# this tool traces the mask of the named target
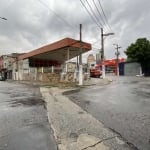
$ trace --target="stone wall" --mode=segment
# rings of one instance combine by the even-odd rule
[[[58,73],[38,73],[37,78],[37,80],[47,82],[59,82],[60,80],[60,74]]]

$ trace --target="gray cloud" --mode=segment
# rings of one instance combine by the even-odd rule
[[[31,50],[63,38],[68,37],[79,39],[79,24],[82,23],[83,25],[83,40],[92,43],[96,43],[92,46],[95,47],[100,48],[100,30],[92,19],[91,19],[86,11],[81,4],[79,0],[39,0],[1,0],[0,11],[0,16],[8,19],[7,21],[3,20],[0,20],[0,55],[15,52],[27,52]],[[126,0],[101,0],[106,15],[110,25],[115,35],[105,38],[105,52],[106,58],[111,58],[115,57],[114,53],[114,48],[113,44],[117,43],[122,46],[121,52],[121,56],[125,56],[123,52],[128,46],[138,38],[142,37],[146,37],[150,39],[149,31],[150,21],[149,23],[150,14],[149,7],[150,9],[150,4],[149,0],[138,0],[134,1]],[[112,32],[105,26],[105,32]],[[94,49],[92,52],[96,53],[99,51]],[[89,1],[92,6],[94,6],[92,2],[93,1]],[[94,0],[96,1],[98,7],[98,0]]]

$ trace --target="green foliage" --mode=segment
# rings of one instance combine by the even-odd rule
[[[150,41],[145,38],[141,38],[137,39],[135,43],[133,43],[127,48],[126,52],[125,52],[128,57],[128,60],[131,60],[136,61],[140,63],[141,63],[143,73],[147,73],[150,68]]]
[[[150,59],[150,42],[145,38],[140,38],[142,39],[137,39],[135,43],[133,43],[128,47],[126,52],[125,52],[127,55],[129,59],[139,61],[137,62],[141,62],[141,61]]]

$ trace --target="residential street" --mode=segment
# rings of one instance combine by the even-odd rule
[[[85,88],[81,88],[78,93],[74,92],[68,93],[68,97],[72,99],[72,101],[81,106],[85,110],[91,114],[97,119],[104,123],[106,127],[111,129],[118,133],[125,139],[130,143],[131,143],[140,150],[150,150],[150,78],[130,77],[120,77],[118,78],[113,78],[113,82],[111,84],[103,86],[97,85],[92,86],[88,86]]]
[[[96,119],[90,114],[85,111],[80,107],[71,101],[65,96],[62,94],[65,92],[74,88],[64,88],[50,87],[52,88],[41,87],[40,89],[41,93],[44,98],[45,102],[47,103],[46,107],[48,112],[48,116],[49,122],[50,122],[54,132],[57,141],[59,141],[58,145],[58,149],[61,150],[136,150],[134,146],[129,144],[118,134],[105,127],[103,124]]]
[[[0,82],[0,150],[57,150],[55,141],[53,137],[53,133],[48,122],[46,109],[45,111],[44,107],[44,103],[40,94],[39,88],[35,86],[19,84],[4,82]]]

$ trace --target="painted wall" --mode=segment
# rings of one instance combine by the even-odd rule
[[[127,76],[135,76],[141,74],[141,65],[139,63],[135,62],[126,62],[124,65],[124,75]]]

